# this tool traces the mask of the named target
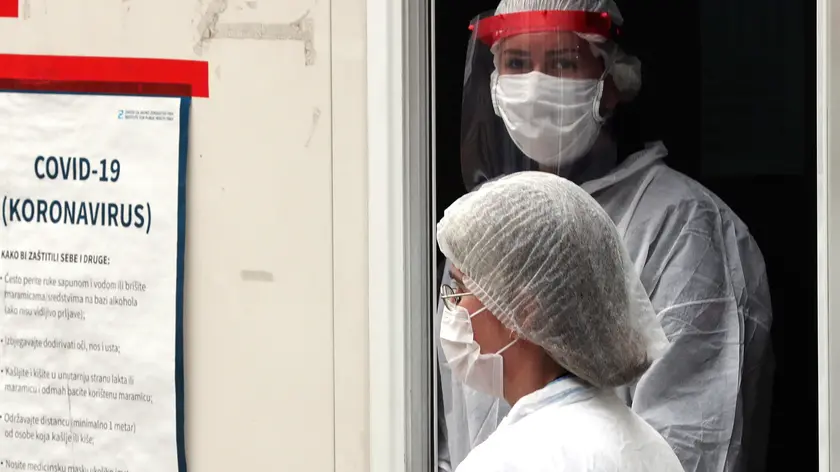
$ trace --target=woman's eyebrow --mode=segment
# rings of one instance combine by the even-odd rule
[[[546,56],[553,56],[562,55],[575,54],[580,51],[576,48],[559,48],[557,49],[553,49],[546,52]]]
[[[456,281],[457,283],[462,284],[462,282],[461,277],[452,270],[450,268],[449,272],[450,278]]]
[[[522,57],[530,56],[530,52],[522,49],[518,49],[513,48],[504,50],[504,54],[507,55]]]

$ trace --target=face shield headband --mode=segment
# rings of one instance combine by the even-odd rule
[[[609,39],[616,39],[620,32],[617,26],[613,24],[608,13],[604,12],[571,11],[559,10],[539,10],[497,15],[486,17],[470,25],[469,29],[474,32],[477,38],[486,45],[491,47],[503,39],[521,34],[555,31],[565,31],[574,32],[586,37],[595,37],[605,41]]]

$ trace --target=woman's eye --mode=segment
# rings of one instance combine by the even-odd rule
[[[506,68],[509,70],[524,70],[527,65],[525,60],[518,58],[507,59]]]
[[[555,61],[554,66],[557,70],[566,70],[573,71],[577,70],[578,65],[576,60],[565,59]]]

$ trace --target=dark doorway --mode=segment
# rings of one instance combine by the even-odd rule
[[[771,289],[774,318],[772,332],[776,362],[767,471],[788,467],[790,446],[796,443],[797,468],[816,471],[818,460],[816,253],[816,3],[773,0],[617,1],[625,19],[624,35],[626,48],[643,61],[643,90],[636,103],[638,109],[637,132],[645,139],[663,139],[669,150],[668,164],[701,182],[718,195],[746,222],[764,254]],[[496,0],[466,0],[438,4],[435,16],[437,215],[441,216],[445,208],[465,191],[460,169],[459,150],[461,91],[470,20],[477,14],[496,8]]]

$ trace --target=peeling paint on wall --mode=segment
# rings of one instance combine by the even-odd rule
[[[207,42],[211,39],[235,39],[295,41],[302,41],[304,48],[305,66],[315,65],[316,51],[314,45],[314,20],[309,17],[310,11],[306,12],[302,17],[290,23],[220,23],[220,16],[227,8],[228,4],[227,0],[212,0],[198,25],[199,41],[194,45],[194,50],[197,55],[202,55]],[[253,4],[252,8],[256,8],[256,2],[248,2]]]
[[[242,270],[240,274],[241,281],[250,282],[269,282],[269,283],[274,281],[274,276],[272,272],[261,270]]]
[[[199,39],[194,47],[194,51],[198,56],[202,55],[205,42],[211,38],[219,20],[219,16],[227,9],[228,4],[227,0],[212,0],[202,17],[197,28]]]
[[[320,108],[314,107],[312,115],[312,122],[308,138],[305,144],[305,147],[309,147],[310,144],[317,128],[318,123],[320,118],[321,112]]]

